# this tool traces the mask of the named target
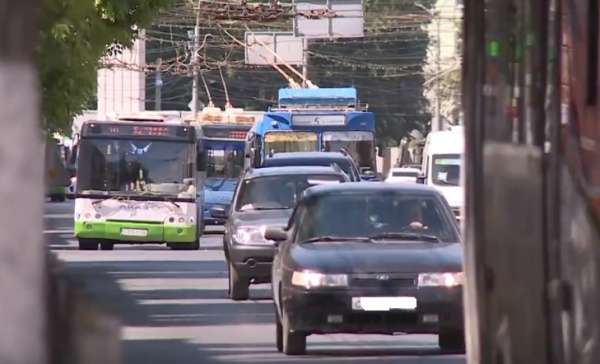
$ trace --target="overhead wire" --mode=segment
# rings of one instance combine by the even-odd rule
[[[301,88],[299,84],[290,76],[279,66],[267,58],[259,54],[260,57],[264,59],[267,63],[281,74],[287,81],[291,89],[292,88]],[[246,47],[246,45],[240,41],[234,36],[224,29],[223,32],[227,35],[235,42],[239,44],[244,47]]]
[[[227,109],[232,108],[232,106],[230,100],[226,82],[223,74],[221,66],[219,64],[219,71],[221,80],[223,87],[224,92],[226,100],[226,103],[225,108]]]
[[[285,66],[293,73],[297,76],[310,88],[319,88],[315,84],[301,73],[299,72],[274,51],[256,36],[250,29],[246,24],[245,26],[246,30],[254,37],[255,42],[259,43],[262,47],[268,51],[280,62]],[[249,50],[250,45],[244,43],[244,47]]]

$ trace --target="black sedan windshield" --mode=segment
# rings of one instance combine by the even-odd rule
[[[236,210],[240,211],[279,209],[290,209],[294,207],[297,199],[304,190],[315,185],[327,183],[340,183],[344,181],[342,176],[336,175],[299,175],[286,175],[258,177],[243,181],[241,186],[239,199],[237,199]]]
[[[300,242],[310,240],[315,241],[317,237],[372,237],[383,240],[403,240],[402,236],[412,234],[424,236],[422,240],[448,242],[458,242],[459,240],[455,221],[441,201],[433,195],[427,195],[417,196],[404,193],[388,193],[384,194],[364,193],[343,193],[316,197],[311,201],[307,202],[296,240]]]

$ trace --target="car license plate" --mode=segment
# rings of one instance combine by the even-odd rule
[[[144,229],[138,229],[124,228],[122,229],[121,230],[121,235],[127,236],[144,237],[148,235],[148,231]]]
[[[353,310],[366,311],[379,311],[402,310],[415,310],[417,306],[417,301],[415,297],[352,297],[352,304]]]

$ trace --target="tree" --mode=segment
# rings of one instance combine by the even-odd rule
[[[72,117],[82,111],[96,92],[97,71],[100,59],[109,51],[118,52],[119,48],[110,45],[130,46],[137,35],[137,30],[150,25],[158,14],[172,5],[173,0],[42,0],[40,13],[40,36],[38,46],[38,62],[40,81],[43,90],[42,101],[42,113],[47,129],[54,130],[66,129],[71,121]]]
[[[428,99],[435,100],[437,93],[438,81],[439,81],[441,104],[441,115],[449,122],[454,123],[458,121],[460,112],[461,94],[461,87],[462,77],[460,59],[458,55],[462,54],[462,27],[461,21],[452,21],[450,22],[456,30],[455,37],[456,45],[455,43],[456,50],[452,56],[447,59],[442,58],[442,64],[445,64],[439,75],[436,72],[436,67],[432,64],[430,64],[427,71],[428,81],[426,84],[426,95]]]

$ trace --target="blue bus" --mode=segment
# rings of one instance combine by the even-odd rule
[[[209,210],[216,205],[228,208],[231,203],[238,178],[243,171],[244,163],[245,140],[253,124],[262,116],[263,112],[246,112],[240,109],[222,111],[217,109],[209,111],[204,110],[200,117],[200,121],[196,126],[198,139],[199,171],[199,182],[203,187],[201,198],[203,199],[203,228],[208,225],[224,225],[225,220],[212,217]]]
[[[376,151],[374,114],[359,105],[356,88],[297,89],[284,88],[279,90],[278,104],[277,108],[270,108],[252,128],[246,139],[246,166],[258,167],[272,153],[311,151],[335,151],[346,150],[352,157],[362,172],[370,171],[373,175],[376,171]]]

